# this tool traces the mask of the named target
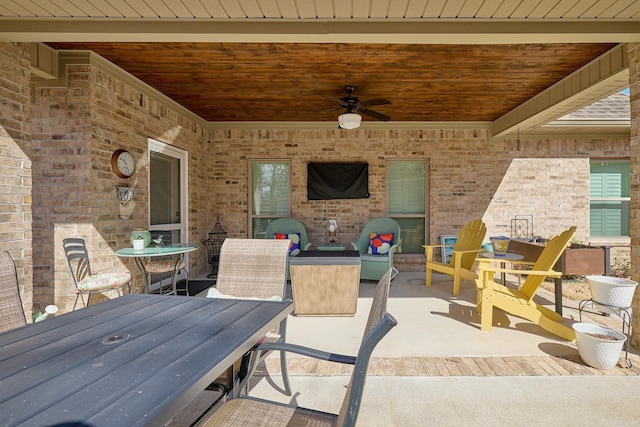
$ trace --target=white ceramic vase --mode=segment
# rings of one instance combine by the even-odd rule
[[[612,369],[618,363],[623,346],[626,340],[626,336],[615,330],[591,323],[576,323],[571,325],[576,333],[576,342],[580,356],[585,363],[590,366],[597,369],[604,370]],[[599,335],[607,338],[602,338],[594,335]]]

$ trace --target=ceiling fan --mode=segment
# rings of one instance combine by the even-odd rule
[[[359,98],[353,95],[355,87],[350,85],[344,86],[348,96],[339,99],[335,98],[330,98],[339,103],[340,107],[346,109],[345,113],[344,113],[338,117],[339,123],[339,128],[346,129],[354,129],[360,126],[361,118],[360,113],[381,121],[386,121],[391,120],[389,116],[380,113],[369,109],[369,106],[392,104],[389,100],[382,98],[365,101],[360,101]]]

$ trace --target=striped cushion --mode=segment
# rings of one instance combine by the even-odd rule
[[[90,292],[102,290],[118,288],[128,283],[131,279],[131,274],[127,272],[125,273],[105,273],[89,276],[81,280],[78,284],[78,290],[84,292]]]
[[[149,273],[159,273],[172,272],[174,269],[176,263],[175,259],[160,259],[156,260],[152,260],[145,264],[145,270]],[[186,268],[184,262],[181,262],[178,269],[181,270]]]

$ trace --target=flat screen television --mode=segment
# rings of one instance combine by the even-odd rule
[[[345,162],[336,162],[322,163],[310,162],[307,166],[308,177],[307,184],[308,200],[358,199],[363,198],[368,198],[370,195],[368,189],[368,163],[362,162],[349,163]]]

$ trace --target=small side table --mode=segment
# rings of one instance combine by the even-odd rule
[[[492,252],[482,252],[479,261],[495,261],[500,263],[500,268],[505,268],[506,262],[522,260],[524,257],[523,255],[511,253],[507,253],[501,256],[497,256]],[[506,274],[502,272],[501,277],[501,282],[504,286],[506,282]]]
[[[176,277],[179,270],[179,267],[183,260],[184,254],[198,249],[197,245],[179,243],[175,243],[161,247],[150,246],[140,250],[135,250],[132,248],[124,248],[116,250],[116,256],[123,258],[134,258],[134,261],[142,276],[144,284],[144,292],[149,294],[150,288],[149,277],[146,268],[146,260],[156,257],[162,257],[175,256],[175,262],[172,277],[172,291],[173,295],[177,295],[176,284]]]

